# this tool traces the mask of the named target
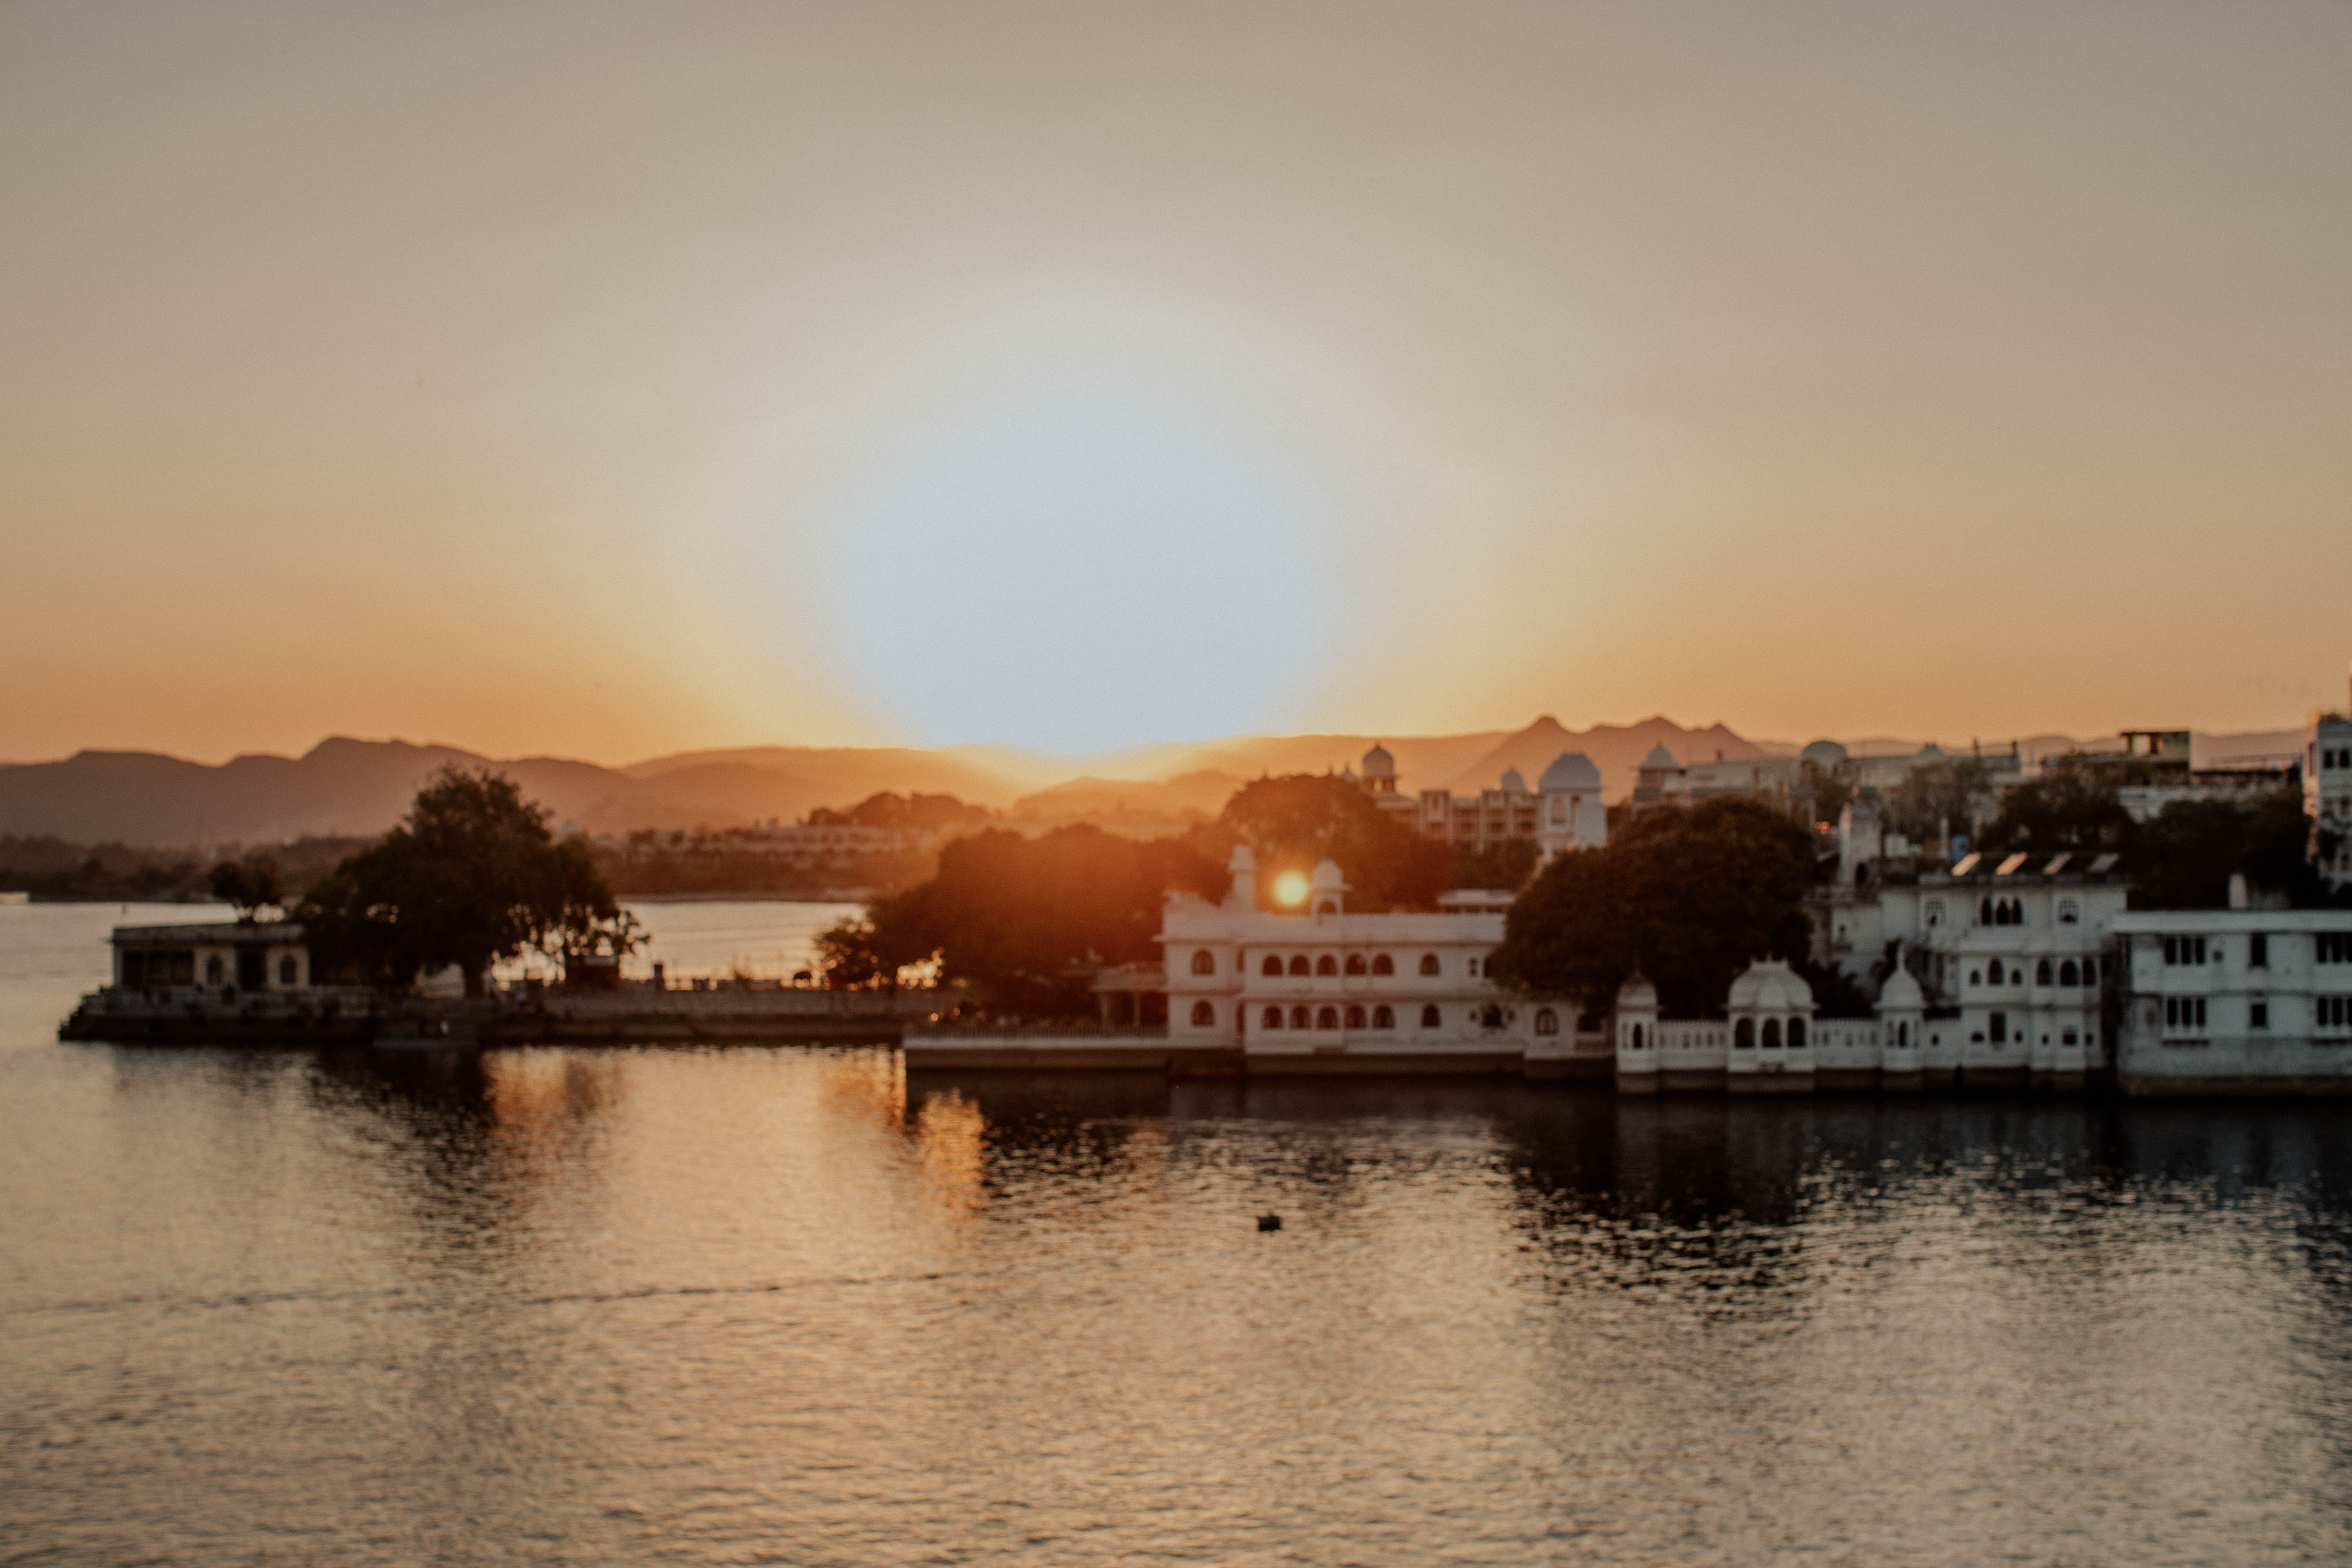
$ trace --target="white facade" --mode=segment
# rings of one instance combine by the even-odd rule
[[[1410,1066],[1445,1065],[1517,1069],[1524,1058],[1567,1055],[1573,1047],[1574,1010],[1506,994],[1486,976],[1485,963],[1503,939],[1508,895],[1454,895],[1438,912],[1348,913],[1339,868],[1328,860],[1317,868],[1307,908],[1295,913],[1257,909],[1254,857],[1245,845],[1233,852],[1233,888],[1221,904],[1180,890],[1167,895],[1162,929],[1171,1047],[1243,1050],[1251,1072],[1395,1070]]]
[[[117,927],[112,933],[114,989],[134,991],[163,991],[176,988],[257,992],[302,990],[310,986],[310,956],[301,926],[278,921],[151,927]]]
[[[1731,983],[1726,1000],[1726,1016],[1719,1020],[1660,1020],[1655,989],[1638,973],[1621,985],[1614,1012],[1616,1083],[1621,1092],[1649,1093],[1684,1089],[1726,1089],[1731,1092],[1811,1092],[1816,1088],[1817,1044],[1813,998],[1809,984],[1781,960],[1755,962]]]
[[[1599,769],[1583,752],[1563,752],[1548,766],[1532,792],[1516,769],[1507,770],[1494,788],[1461,797],[1441,789],[1421,791],[1416,800],[1399,794],[1393,759],[1384,747],[1376,745],[1363,757],[1361,781],[1383,807],[1396,812],[1423,837],[1479,849],[1512,839],[1535,839],[1544,860],[1576,850],[1602,847],[1607,840],[1607,819]]]
[[[2135,911],[2116,921],[2123,995],[2117,1046],[2117,1081],[2127,1094],[2352,1092],[2352,910]]]
[[[2303,771],[2306,810],[2315,820],[2314,862],[2333,888],[2352,884],[2352,717],[2330,713],[2315,718],[2307,732]],[[2327,840],[2333,838],[2332,853],[2327,852]]]

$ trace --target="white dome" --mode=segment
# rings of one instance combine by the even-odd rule
[[[1394,757],[1381,744],[1376,742],[1375,746],[1366,752],[1362,759],[1362,776],[1366,779],[1388,779],[1395,777]]]
[[[1311,873],[1311,886],[1315,891],[1344,890],[1346,886],[1341,869],[1334,860],[1327,858],[1318,863]]]
[[[1895,1010],[1916,1010],[1924,1007],[1924,994],[1916,980],[1906,970],[1897,968],[1885,983],[1878,996],[1876,1005],[1881,1012]]]
[[[1849,752],[1843,744],[1832,740],[1822,739],[1810,743],[1804,747],[1800,759],[1824,768],[1832,768],[1848,761]]]
[[[1673,753],[1661,744],[1654,747],[1644,759],[1641,765],[1643,769],[1674,769],[1680,766]]]
[[[1506,770],[1499,782],[1501,790],[1509,795],[1525,795],[1527,791],[1524,778],[1516,768]]]
[[[1915,754],[1915,760],[1932,760],[1944,758],[1945,754],[1935,742],[1931,742],[1922,747],[1920,751]]]
[[[1601,782],[1598,767],[1582,752],[1563,752],[1545,770],[1538,785],[1544,791],[1598,790]]]
[[[1620,1012],[1651,1010],[1654,1012],[1658,1004],[1657,992],[1653,984],[1637,969],[1622,984],[1616,997],[1616,1007]]]
[[[1774,1012],[1810,1011],[1814,1004],[1810,985],[1780,959],[1757,961],[1733,981],[1728,993],[1728,1005],[1732,1011]]]

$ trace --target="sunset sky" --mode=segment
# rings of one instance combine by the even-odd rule
[[[1069,752],[1268,730],[1418,733],[1667,715],[1777,738],[2282,727],[2344,697],[2352,616],[2352,7],[2340,4],[1562,5],[175,5],[0,4],[0,761],[132,746],[212,759],[352,733],[618,761],[699,745],[995,741]]]

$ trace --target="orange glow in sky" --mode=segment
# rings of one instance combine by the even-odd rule
[[[0,762],[145,747],[212,760],[347,733],[620,761],[698,745],[1003,742],[1066,752],[1252,731],[1414,734],[1666,715],[1780,739],[2280,728],[2343,696],[2352,567],[2352,7],[2263,4],[1599,5],[757,6],[267,7],[91,4],[12,5],[0,24],[0,474],[7,590],[0,633]]]

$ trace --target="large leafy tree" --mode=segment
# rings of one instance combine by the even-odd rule
[[[2231,874],[2243,874],[2253,890],[2286,899],[2298,907],[2318,907],[2330,901],[2327,887],[2309,858],[2313,825],[2299,794],[2280,790],[2241,800],[2178,801],[2132,831],[2126,858],[2136,907],[2150,909],[2225,908]]]
[[[1586,1007],[1606,1007],[1625,978],[1638,969],[1657,986],[1663,1009],[1673,1016],[1699,1016],[1719,1013],[1730,981],[1752,960],[1770,956],[1801,960],[1811,946],[1803,900],[1813,873],[1813,845],[1807,828],[1781,812],[1748,799],[1726,796],[1690,807],[1663,806],[1633,815],[1602,848],[1563,856],[1545,868],[1512,906],[1505,941],[1489,958],[1489,973],[1497,980],[1525,991],[1575,997]]]
[[[1079,824],[1031,838],[1001,829],[985,831],[947,846],[932,880],[872,905],[867,921],[846,922],[819,941],[835,983],[886,982],[901,967],[937,957],[941,981],[967,983],[983,1007],[1036,1016],[1092,1011],[1091,981],[1097,965],[1155,960],[1164,889],[1187,887],[1211,899],[1222,897],[1228,881],[1223,868],[1190,843],[1172,839],[1137,841]]]
[[[1383,808],[1355,781],[1332,775],[1298,774],[1258,779],[1237,791],[1222,811],[1217,826],[1230,839],[1249,843],[1256,855],[1261,890],[1270,889],[1277,875],[1288,870],[1308,870],[1325,858],[1336,861],[1349,884],[1349,908],[1363,911],[1430,905],[1453,882],[1454,853],[1445,843],[1426,839]]]
[[[2134,828],[2131,817],[2120,802],[2115,779],[2099,769],[2066,766],[2015,786],[2003,797],[2000,810],[1983,832],[1980,847],[1989,855],[2021,851],[2121,851],[2127,847]]]
[[[283,878],[275,859],[257,852],[239,861],[222,860],[214,867],[208,878],[208,888],[215,898],[236,907],[240,921],[253,921],[262,907],[282,907],[288,900]]]
[[[417,795],[406,819],[383,838],[346,859],[311,891],[296,913],[329,971],[355,967],[375,984],[404,990],[423,971],[454,965],[463,973],[467,995],[481,995],[490,965],[532,948],[561,957],[599,951],[626,952],[639,941],[635,921],[620,909],[583,840],[557,840],[547,826],[547,812],[524,799],[516,784],[500,774],[450,769],[441,772]]]
[[[1957,835],[1971,834],[1974,823],[1990,810],[1993,792],[1988,769],[1975,759],[1958,759],[1915,767],[1891,794],[1884,815],[1885,826],[1921,845],[1937,839],[1948,829]]]

